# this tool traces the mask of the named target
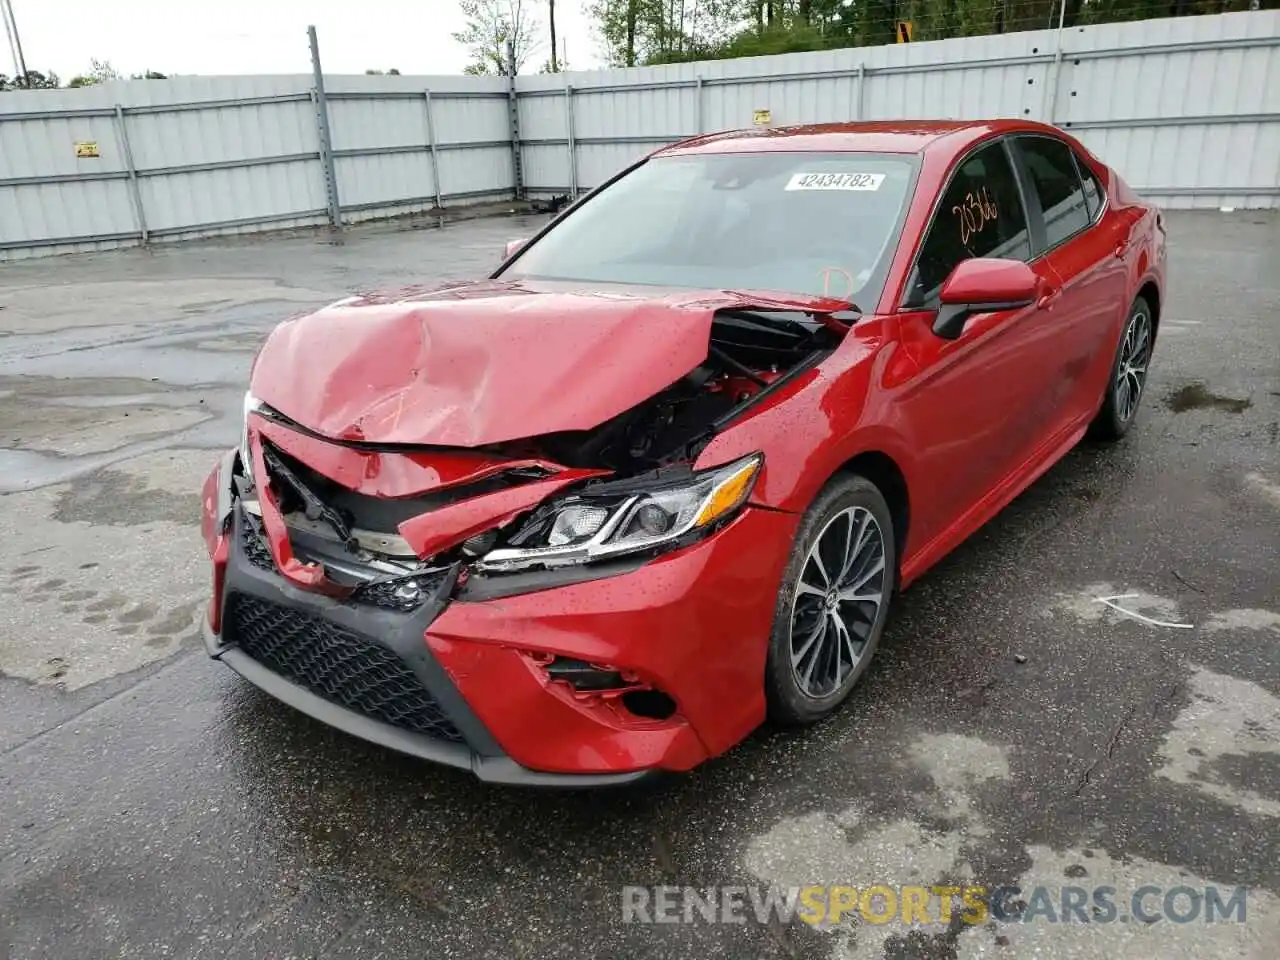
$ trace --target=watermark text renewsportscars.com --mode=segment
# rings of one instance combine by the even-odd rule
[[[854,921],[872,924],[949,925],[956,916],[965,924],[977,925],[988,922],[1097,924],[1122,923],[1245,923],[1247,916],[1247,888],[1140,885],[1126,892],[1112,886],[912,885],[881,884],[859,887],[845,885],[771,886],[624,886],[620,894],[623,923],[789,923],[796,919],[818,928]]]

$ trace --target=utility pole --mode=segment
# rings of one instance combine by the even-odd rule
[[[11,0],[0,0],[0,13],[3,17],[17,76],[21,78],[22,86],[29,88],[29,79],[16,22],[12,8]]]
[[[559,71],[559,67],[557,61],[557,41],[555,11],[555,0],[549,0],[550,51],[550,70],[553,74]]]

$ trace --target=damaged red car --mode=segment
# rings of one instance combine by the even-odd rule
[[[274,329],[254,362],[240,447],[227,453],[205,483],[203,529],[214,571],[205,635],[209,653],[279,700],[353,735],[498,782],[579,785],[625,782],[655,771],[684,771],[732,747],[766,719],[809,724],[835,711],[865,671],[884,630],[890,599],[1016,496],[1087,433],[1116,440],[1134,423],[1159,325],[1166,255],[1163,218],[1072,137],[1043,124],[1006,122],[872,123],[726,133],[684,141],[647,157],[570,207],[481,282],[353,297]]]

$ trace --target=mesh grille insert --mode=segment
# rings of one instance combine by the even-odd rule
[[[263,666],[330,702],[399,728],[453,742],[464,743],[464,738],[403,659],[378,641],[291,607],[239,593],[228,596],[224,618],[224,637]]]
[[[243,552],[251,564],[263,570],[274,571],[275,565],[272,556],[261,531],[260,521],[245,513],[241,527],[241,543]]]

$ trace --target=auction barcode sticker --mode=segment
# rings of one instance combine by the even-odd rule
[[[784,189],[788,191],[805,190],[839,190],[874,191],[879,189],[886,175],[882,173],[796,173],[790,180]]]

